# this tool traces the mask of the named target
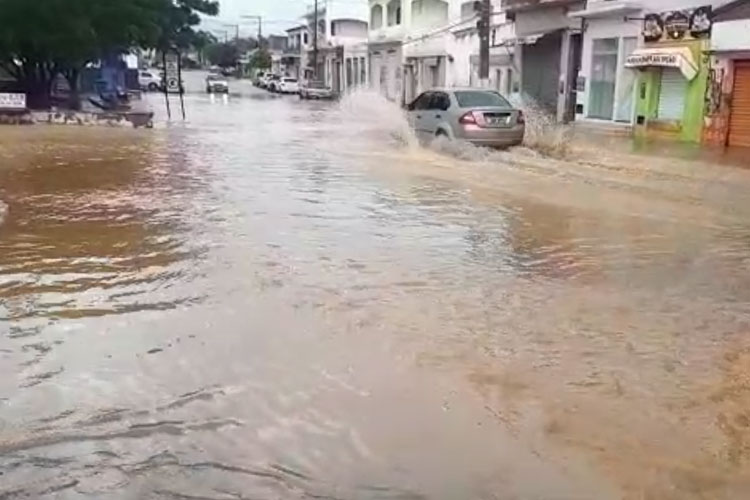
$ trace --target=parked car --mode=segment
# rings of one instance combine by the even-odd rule
[[[226,78],[218,74],[209,74],[206,79],[206,93],[229,93],[229,87],[228,82]]]
[[[476,145],[495,147],[508,147],[522,143],[525,131],[525,118],[522,111],[514,107],[499,93],[491,90],[474,88],[453,88],[449,89],[433,89],[423,93],[407,106],[408,121],[421,139],[444,136],[450,139],[464,140]]]
[[[300,99],[327,99],[325,100],[333,99],[334,95],[332,89],[320,81],[309,81],[299,89],[299,93]]]
[[[139,87],[143,90],[154,91],[159,91],[162,87],[162,80],[161,76],[157,73],[153,72],[149,70],[140,70],[138,74],[138,79]]]
[[[278,93],[289,94],[297,94],[299,91],[299,84],[296,78],[283,77],[276,85]]]
[[[266,89],[272,92],[278,92],[278,88],[277,87],[282,77],[279,75],[275,74],[271,75],[267,78]]]
[[[253,81],[253,85],[256,87],[262,87],[263,81],[267,73],[262,71],[261,71],[256,74],[256,75]]]

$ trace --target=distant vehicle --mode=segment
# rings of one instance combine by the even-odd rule
[[[236,71],[236,68],[228,67],[224,67],[226,68],[221,68],[220,72],[222,76],[228,77],[234,75]]]
[[[472,88],[452,88],[450,89],[434,89],[424,92],[406,107],[409,121],[419,137],[423,139],[443,136],[450,139],[464,140],[476,145],[495,147],[507,147],[523,143],[525,129],[525,118],[522,111],[515,108],[499,93],[491,90]]]
[[[279,75],[275,74],[271,75],[267,78],[266,89],[272,92],[278,92],[278,84],[280,81],[282,77]]]
[[[260,88],[267,89],[268,85],[271,75],[270,73],[264,73],[263,76],[258,79],[258,87]]]
[[[227,80],[223,76],[216,74],[209,74],[206,79],[206,93],[229,93],[229,86]]]
[[[162,87],[162,79],[160,75],[151,71],[147,70],[140,70],[138,74],[138,80],[139,86],[142,90],[146,90],[154,92],[160,90]]]
[[[319,99],[328,100],[333,99],[334,95],[332,89],[320,81],[310,81],[300,87],[299,92],[300,99]]]
[[[284,77],[276,84],[277,92],[285,94],[295,94],[299,92],[299,84],[297,79],[293,78]]]

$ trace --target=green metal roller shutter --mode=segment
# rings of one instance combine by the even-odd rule
[[[685,100],[687,88],[687,81],[679,70],[672,68],[663,68],[661,75],[661,79],[659,101],[657,113],[657,117],[662,120],[668,120],[681,121],[683,117],[685,105]]]

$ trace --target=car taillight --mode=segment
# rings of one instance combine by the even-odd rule
[[[522,111],[519,110],[517,116],[516,122],[519,124],[525,124],[525,117]]]
[[[475,117],[474,113],[470,111],[461,116],[458,120],[460,124],[471,124],[476,125],[477,123],[476,117]]]

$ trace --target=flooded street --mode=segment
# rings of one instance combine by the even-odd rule
[[[4,128],[0,130],[0,200],[8,205],[0,231],[0,499],[597,499],[736,499],[750,495],[750,170],[626,152],[604,142],[574,149],[565,160],[545,157],[527,148],[495,153],[446,145],[441,152],[416,145],[393,105],[362,94],[338,103],[300,101],[294,96],[274,96],[235,81],[227,101],[200,93],[201,81],[186,97],[187,123],[158,121],[154,130],[59,127]],[[150,96],[159,115],[162,97]]]

